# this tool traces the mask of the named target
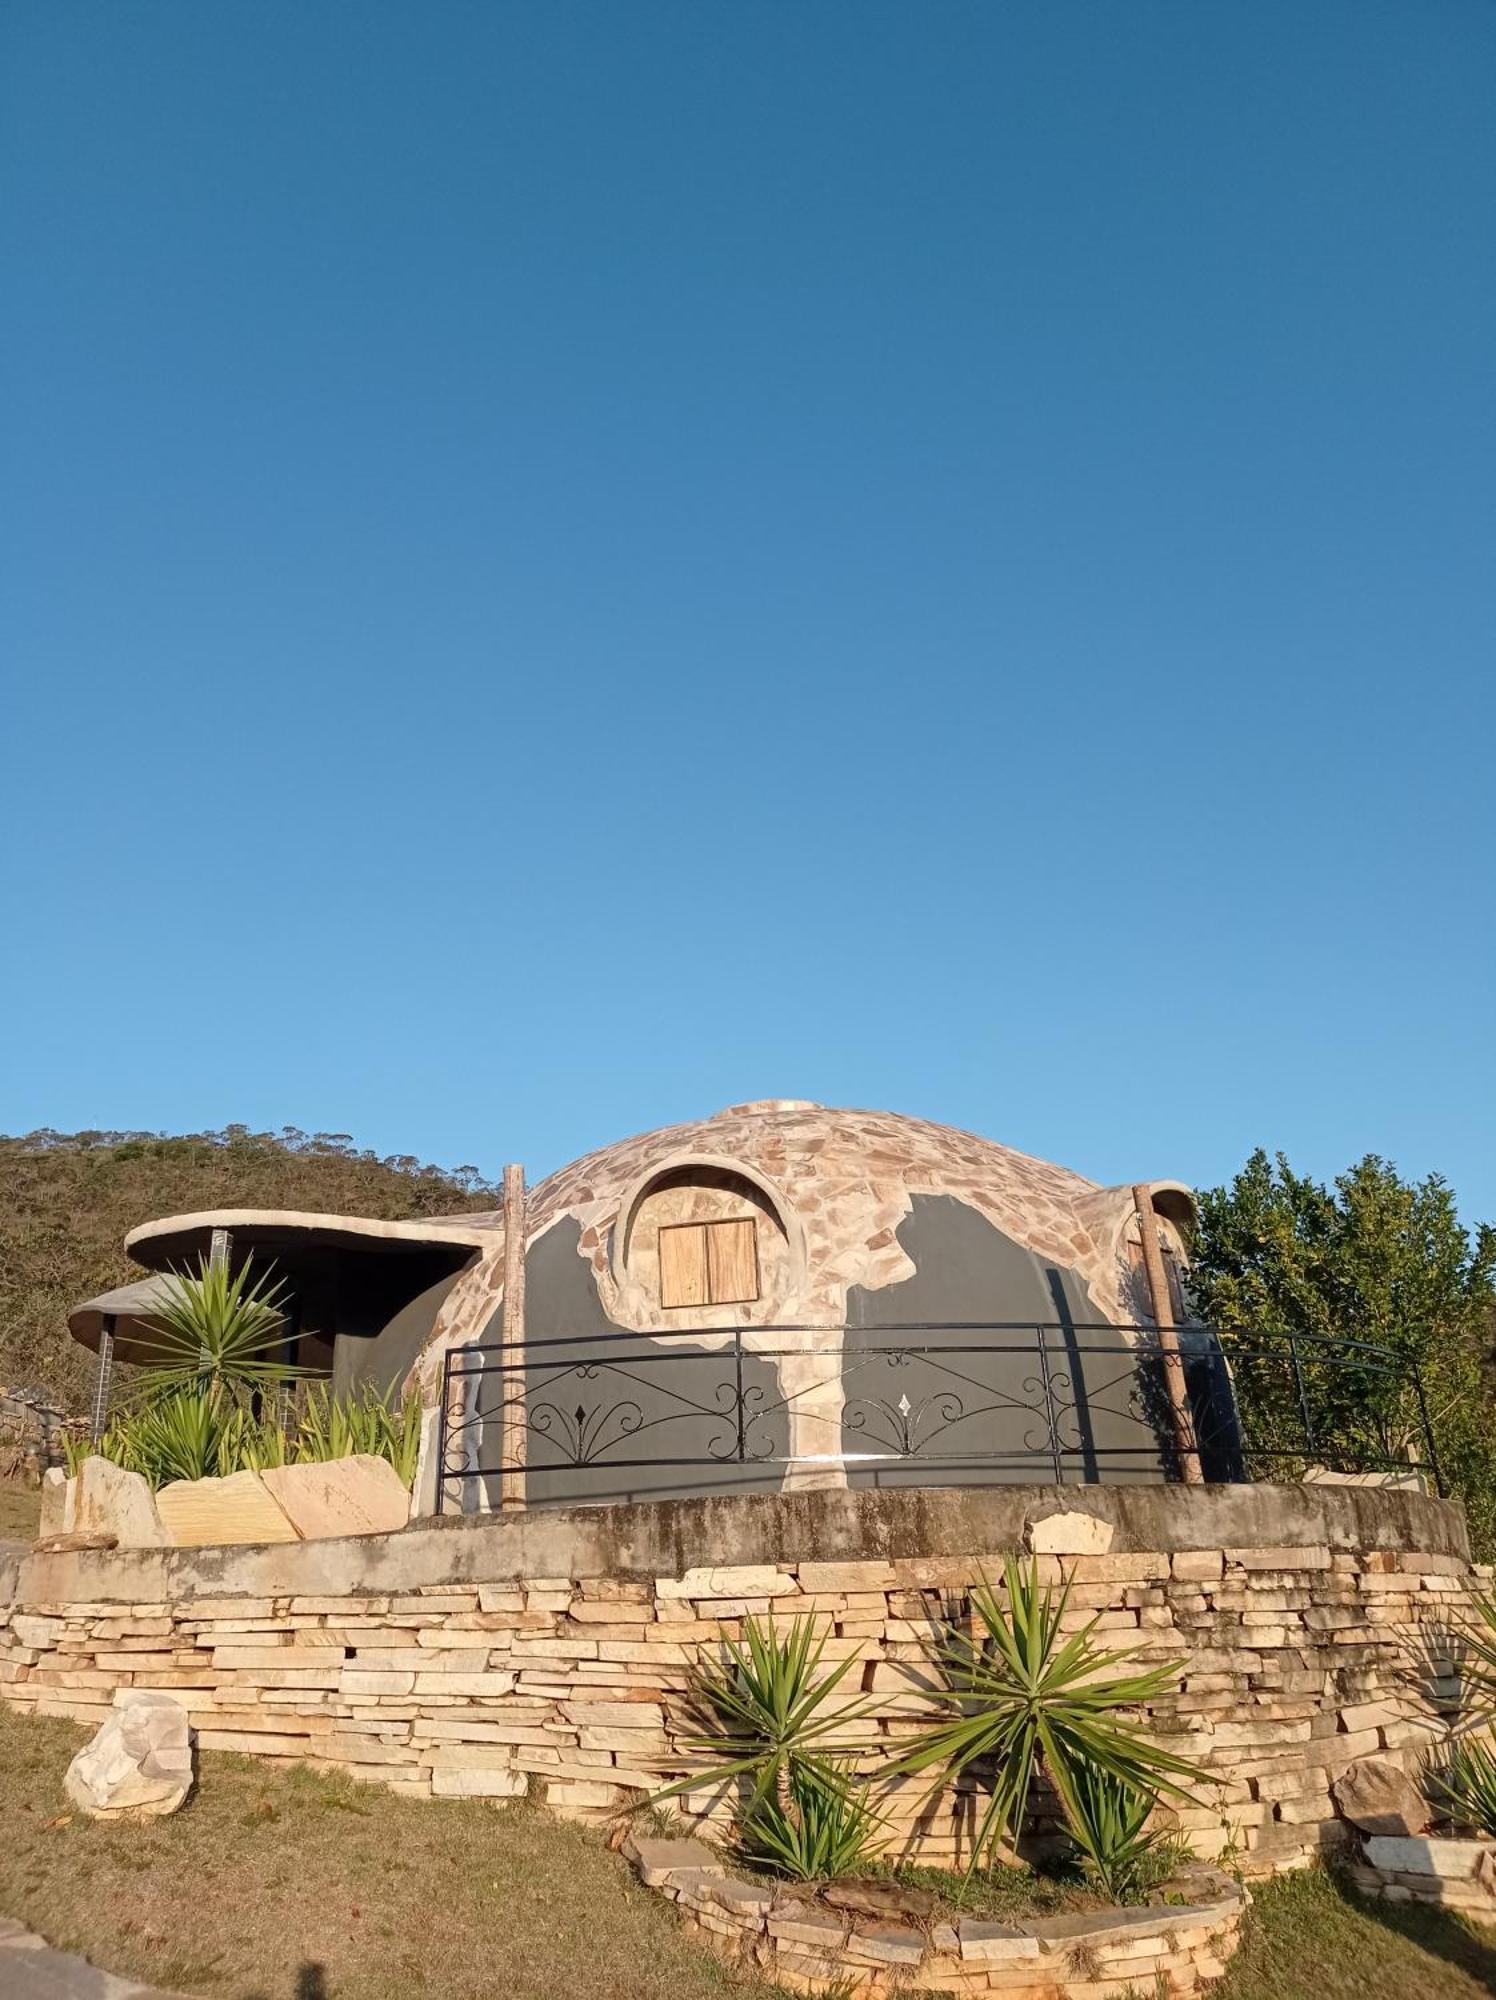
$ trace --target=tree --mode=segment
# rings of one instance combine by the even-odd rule
[[[1396,1366],[1343,1350],[1322,1356],[1308,1340],[1297,1352],[1297,1372],[1278,1355],[1256,1354],[1250,1341],[1234,1371],[1249,1441],[1271,1455],[1303,1442],[1305,1404],[1321,1464],[1422,1459],[1422,1421],[1413,1369],[1421,1379],[1441,1468],[1451,1489],[1466,1501],[1473,1536],[1482,1549],[1496,1548],[1496,1439],[1492,1439],[1492,1338],[1496,1325],[1496,1228],[1485,1224],[1470,1232],[1460,1222],[1452,1192],[1439,1175],[1407,1183],[1389,1162],[1370,1154],[1325,1188],[1259,1148],[1230,1185],[1202,1193],[1190,1275],[1191,1300],[1202,1318],[1225,1333],[1319,1336],[1393,1351]]]

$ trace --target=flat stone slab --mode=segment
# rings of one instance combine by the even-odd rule
[[[664,1887],[674,1876],[689,1873],[708,1876],[724,1877],[727,1871],[718,1856],[704,1843],[695,1839],[635,1838],[629,1841],[626,1851],[634,1863],[644,1884],[650,1887]]]
[[[1474,1876],[1482,1856],[1490,1850],[1490,1843],[1480,1841],[1411,1837],[1371,1836],[1364,1841],[1364,1853],[1372,1866],[1387,1873],[1405,1873],[1435,1876],[1448,1881]]]
[[[259,1477],[301,1538],[309,1540],[394,1532],[404,1528],[409,1522],[410,1494],[388,1460],[369,1454],[358,1454],[341,1459],[265,1469]]]
[[[161,1488],[156,1496],[156,1507],[170,1539],[177,1546],[199,1546],[298,1542],[301,1537],[258,1473],[246,1470],[226,1477],[173,1482]]]
[[[7,2000],[187,2000],[187,1996],[175,1995],[101,1970],[77,1956],[56,1951],[14,1919],[0,1918],[0,1991]]]

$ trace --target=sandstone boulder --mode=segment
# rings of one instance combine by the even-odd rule
[[[187,1710],[172,1696],[160,1690],[132,1689],[117,1695],[117,1705],[90,1742],[73,1760],[64,1778],[68,1797],[83,1811],[97,1819],[144,1819],[173,1813],[183,1804],[192,1783],[192,1754]]]
[[[77,1484],[59,1467],[51,1467],[43,1474],[38,1538],[47,1538],[71,1533],[74,1529]]]
[[[121,1547],[156,1547],[169,1545],[170,1538],[157,1511],[157,1504],[145,1479],[96,1454],[85,1459],[77,1476],[71,1525],[52,1533],[113,1534]]]
[[[155,1500],[170,1541],[177,1546],[284,1543],[301,1539],[260,1474],[244,1470],[226,1477],[174,1482],[161,1488]]]
[[[407,1526],[411,1496],[390,1462],[374,1455],[354,1455],[342,1459],[266,1469],[260,1477],[303,1540],[387,1533]]]
[[[1364,1834],[1400,1838],[1414,1837],[1427,1829],[1433,1817],[1429,1805],[1403,1765],[1393,1758],[1369,1757],[1351,1764],[1333,1783],[1332,1794],[1340,1815]]]

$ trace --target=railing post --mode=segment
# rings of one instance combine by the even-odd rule
[[[1046,1327],[1040,1322],[1035,1328],[1040,1368],[1040,1376],[1044,1398],[1054,1484],[1063,1485],[1063,1460],[1058,1431],[1057,1414],[1050,1372]]]
[[[1203,1475],[1177,1335],[1173,1320],[1173,1305],[1165,1273],[1151,1191],[1146,1184],[1134,1184],[1133,1193],[1145,1269],[1162,1358],[1181,1477],[1188,1484],[1203,1483]]]
[[[449,1442],[449,1404],[452,1391],[452,1366],[454,1350],[449,1349],[444,1353],[438,1416],[435,1471],[436,1475],[435,1512],[438,1516],[444,1512],[447,1454]]]
[[[741,1326],[734,1326],[734,1347],[737,1441],[737,1461],[742,1464],[746,1459],[746,1427],[744,1393],[742,1333]]]
[[[1415,1359],[1412,1364],[1413,1378],[1428,1457],[1429,1468],[1432,1472],[1438,1496],[1442,1499],[1448,1497],[1438,1456],[1432,1423],[1429,1416],[1420,1367]]]
[[[526,1194],[523,1166],[511,1164],[504,1167],[504,1295],[501,1344],[502,1425],[501,1444],[500,1503],[503,1510],[525,1507],[527,1442],[526,1423],[525,1298]]]
[[[1309,1402],[1295,1335],[1291,1331],[1288,1335],[1289,1351],[1304,1432],[1306,1455],[1312,1458],[1318,1454]]]

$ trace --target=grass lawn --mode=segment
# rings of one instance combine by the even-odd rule
[[[1254,1889],[1254,1907],[1239,1951],[1225,1979],[1210,1990],[1211,2000],[1477,2000],[1496,1992],[1496,1930],[1489,1935],[1437,1911],[1365,1901],[1319,1869],[1289,1875]]]
[[[9,1480],[0,1480],[0,1542],[9,1539],[30,1542],[36,1538],[40,1514],[40,1490],[27,1488]]]
[[[310,1771],[280,1773],[244,1757],[203,1756],[200,1790],[179,1815],[139,1827],[103,1827],[71,1814],[60,1787],[64,1767],[89,1732],[66,1722],[18,1717],[0,1707],[0,1913],[21,1918],[53,1942],[120,1973],[218,2000],[604,2000],[766,2000],[771,1989],[717,1962],[655,1894],[642,1890],[597,1834],[523,1805],[410,1801]],[[1496,1947],[1451,1917],[1362,1903],[1317,1871],[1262,1887],[1241,1952],[1214,2000],[1472,2000],[1496,1992]]]
[[[525,1805],[400,1800],[378,1788],[306,1771],[277,1772],[247,1757],[203,1755],[200,1788],[181,1813],[141,1826],[103,1826],[71,1814],[60,1784],[67,1763],[90,1732],[75,1725],[0,1711],[0,1913],[19,1917],[60,1948],[79,1952],[111,1971],[193,1994],[252,2000],[522,2000],[763,2000],[769,1989],[721,1964],[592,1832]]]

